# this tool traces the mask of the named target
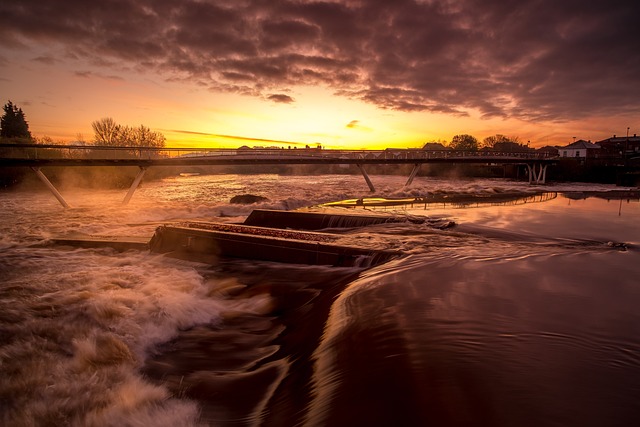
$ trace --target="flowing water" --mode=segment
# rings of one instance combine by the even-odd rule
[[[62,192],[72,208],[64,210],[49,192],[0,192],[0,424],[8,426],[197,426],[316,426],[484,425],[493,426],[628,426],[640,423],[640,201],[636,198],[583,197],[584,191],[608,191],[615,187],[578,184],[551,184],[541,187],[502,180],[455,180],[416,178],[410,188],[403,189],[405,177],[371,177],[378,188],[376,197],[403,198],[408,203],[387,207],[370,198],[365,182],[358,176],[221,175],[177,177],[143,184],[128,206],[120,206],[124,191],[76,189]],[[241,222],[254,208],[343,212],[429,219],[332,230],[347,244],[400,251],[404,256],[373,268],[339,268],[221,259],[212,265],[174,259],[147,252],[63,247],[48,244],[51,237],[94,235],[151,237],[157,226],[177,221]],[[229,204],[230,197],[249,192],[269,199],[250,206]],[[342,200],[352,207],[318,206]]]

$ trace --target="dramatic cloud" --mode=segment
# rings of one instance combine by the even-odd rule
[[[287,104],[295,102],[293,98],[287,95],[283,94],[272,94],[266,98],[270,100],[277,103],[283,103]]]
[[[346,126],[346,128],[351,129],[356,129],[362,131],[367,131],[367,132],[371,131],[371,128],[362,125],[360,121],[358,120],[351,120]]]
[[[640,37],[636,34],[640,3],[627,0],[516,0],[394,0],[335,0],[313,1],[242,0],[237,2],[184,0],[104,0],[96,3],[83,0],[19,0],[0,4],[0,35],[5,46],[3,55],[10,55],[9,49],[43,48],[95,64],[161,73],[168,79],[185,79],[210,89],[258,96],[277,102],[293,102],[286,94],[298,85],[324,86],[343,96],[365,101],[381,108],[409,111],[429,111],[464,116],[474,110],[486,117],[512,117],[535,121],[562,121],[602,114],[638,113],[640,109]],[[45,62],[54,57],[52,52],[37,59]]]

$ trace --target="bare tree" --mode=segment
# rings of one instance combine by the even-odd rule
[[[94,131],[94,142],[99,145],[141,147],[155,147],[160,148],[164,147],[166,139],[162,133],[156,132],[143,125],[135,128],[128,126],[123,126],[118,124],[111,118],[105,118],[92,122],[92,127]]]
[[[153,131],[141,124],[138,128],[131,129],[131,139],[134,145],[140,147],[154,147],[159,148],[164,147],[165,143],[165,137],[161,133]]]
[[[111,117],[108,117],[92,122],[92,128],[94,132],[94,142],[99,145],[119,146],[121,141],[121,126],[116,123]]]

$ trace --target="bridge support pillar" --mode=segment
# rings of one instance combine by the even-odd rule
[[[421,164],[417,163],[415,163],[413,168],[407,181],[405,185],[405,188],[411,185],[411,184],[413,180],[417,174],[420,168]]]
[[[48,179],[40,169],[39,167],[30,167],[35,172],[38,177],[48,188],[51,192],[57,199],[61,205],[65,208],[69,208],[70,207],[55,187]]]
[[[134,180],[124,199],[122,203],[124,205],[128,204],[128,203],[133,195],[133,194],[139,185],[147,169],[146,167],[139,166],[140,170]]]
[[[546,182],[546,173],[548,165],[544,164],[546,165],[541,165],[541,173],[542,175],[540,179],[539,180],[541,184],[545,184]]]
[[[366,171],[363,166],[364,165],[358,164],[357,165],[357,166],[360,170],[369,188],[372,193],[375,192],[375,189]]]
[[[533,163],[535,164],[527,164],[528,173],[529,179],[529,184],[535,183],[536,184],[545,184],[546,180],[546,173],[548,165],[544,164],[539,164]],[[538,171],[536,171],[536,166],[539,166]]]

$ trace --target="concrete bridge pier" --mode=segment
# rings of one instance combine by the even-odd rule
[[[531,164],[526,164],[528,170],[529,180],[529,184],[535,183],[536,184],[545,184],[546,180],[546,173],[548,165],[540,163],[535,163]],[[538,170],[536,173],[536,168]],[[538,168],[535,167],[538,166]]]
[[[146,173],[147,167],[139,166],[140,170],[134,180],[124,199],[122,203],[124,205],[128,204],[135,191],[139,185],[145,173]]]
[[[359,169],[361,172],[369,188],[372,193],[375,192],[375,189],[366,171],[363,166],[364,165],[358,164],[356,164]]]
[[[39,179],[43,182],[64,208],[68,208],[70,207],[55,187],[48,179],[40,169],[39,167],[30,167],[35,172]]]
[[[411,185],[411,184],[413,180],[417,174],[420,168],[421,164],[417,163],[415,163],[413,168],[407,181],[405,185],[405,188]]]

